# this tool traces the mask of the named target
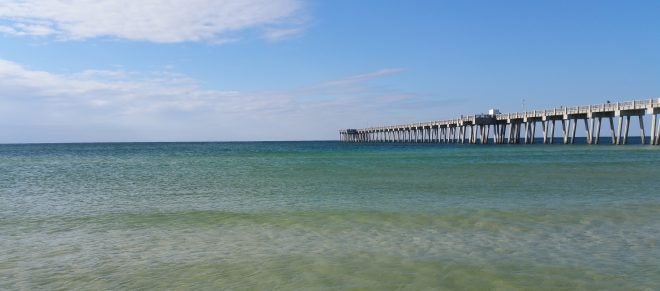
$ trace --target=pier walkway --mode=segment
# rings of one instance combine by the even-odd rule
[[[532,144],[536,141],[539,124],[543,144],[553,144],[557,138],[565,144],[574,144],[578,122],[584,122],[586,140],[588,144],[599,144],[601,140],[601,126],[603,121],[609,126],[612,144],[627,144],[631,118],[637,117],[640,130],[642,144],[660,145],[660,123],[657,118],[660,113],[660,98],[654,99],[579,106],[555,108],[503,114],[494,109],[487,114],[470,115],[452,119],[397,125],[373,127],[358,129],[340,129],[340,141],[347,142],[438,143],[457,143],[486,144],[490,142],[497,144]],[[651,115],[650,138],[647,143],[644,119],[647,114]],[[555,125],[561,123],[561,137],[555,137]],[[615,119],[619,120],[615,129]]]

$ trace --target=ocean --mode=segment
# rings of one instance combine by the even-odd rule
[[[660,147],[644,145],[533,145],[353,144],[334,142],[234,142],[230,143],[129,143],[0,145],[0,289],[11,290],[139,290],[160,289],[187,290],[245,289],[310,290],[518,290],[660,290]]]

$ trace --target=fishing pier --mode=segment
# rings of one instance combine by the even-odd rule
[[[586,142],[590,144],[601,144],[601,128],[609,127],[611,138],[611,144],[623,145],[628,143],[629,130],[631,121],[637,119],[641,134],[641,144],[660,145],[660,123],[657,118],[660,113],[660,98],[653,99],[580,106],[555,108],[503,114],[493,108],[488,114],[469,115],[453,119],[357,129],[340,129],[340,141],[345,142],[368,143],[376,142],[385,143],[432,143],[507,144],[533,144],[537,142],[537,129],[539,125],[543,144],[554,144],[557,139],[564,144],[574,144],[578,123],[584,122]],[[647,142],[644,121],[644,115],[651,115],[650,138]],[[557,124],[561,125],[561,129],[555,130]],[[561,136],[557,137],[555,133],[561,131]]]

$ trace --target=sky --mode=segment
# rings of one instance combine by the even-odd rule
[[[660,1],[554,0],[543,1],[343,0],[95,0],[4,0],[0,2],[0,143],[175,141],[335,140],[339,129],[444,119],[485,112],[494,107],[503,112],[548,108],[660,97]]]

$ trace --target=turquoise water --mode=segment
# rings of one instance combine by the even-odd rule
[[[344,144],[333,142],[275,142],[271,143],[151,143],[0,145],[0,289],[18,290],[51,289],[356,289],[473,289],[569,289],[660,290],[660,146],[519,145],[408,145]]]

